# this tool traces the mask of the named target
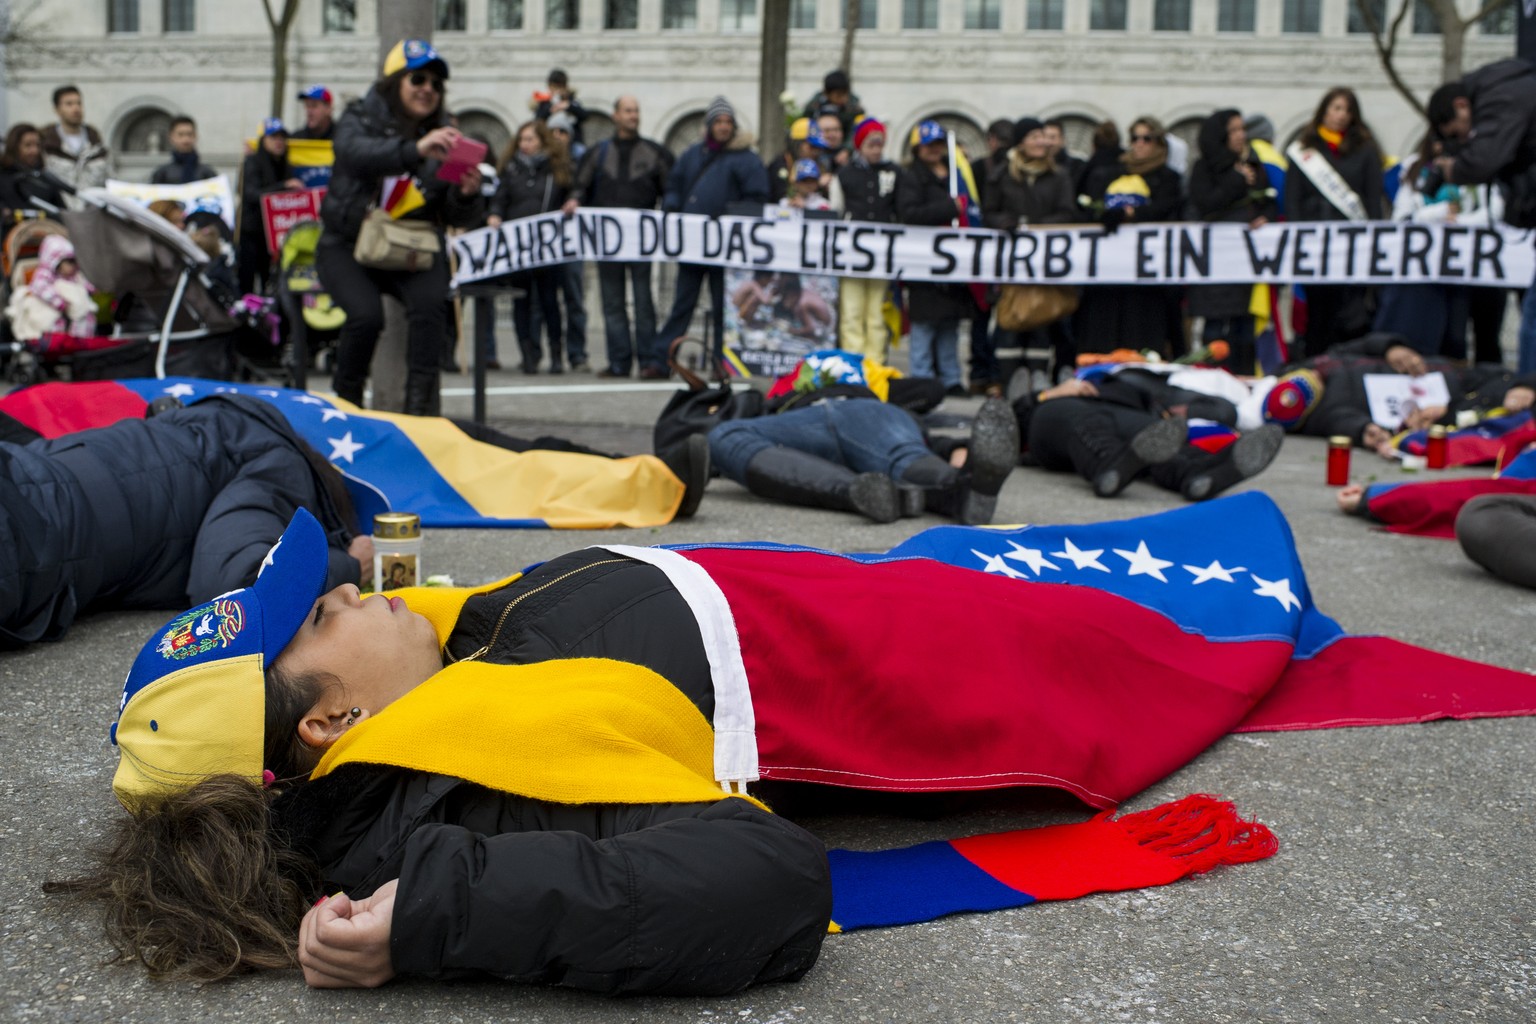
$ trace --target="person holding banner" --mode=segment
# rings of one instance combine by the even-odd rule
[[[1111,233],[1126,223],[1134,225],[1176,220],[1185,208],[1181,176],[1168,165],[1167,134],[1161,122],[1151,116],[1138,118],[1129,128],[1129,150],[1113,162],[1102,159],[1088,171],[1083,187],[1090,207]],[[1097,285],[1084,288],[1073,330],[1078,352],[1101,353],[1120,348],[1160,350],[1164,355],[1180,355],[1184,347],[1179,286],[1132,285]]]
[[[684,152],[670,172],[663,205],[664,211],[724,216],[735,203],[767,203],[769,192],[767,172],[752,151],[753,135],[738,130],[734,107],[723,95],[714,97],[705,113],[704,138]],[[708,281],[712,303],[709,346],[711,374],[720,374],[724,330],[724,267],[682,263],[678,264],[673,306],[656,339],[657,350],[664,352],[689,329],[703,283]]]
[[[447,123],[444,101],[448,64],[427,41],[412,39],[396,43],[383,62],[381,77],[363,98],[350,104],[338,123],[334,141],[335,161],[321,215],[323,230],[317,249],[316,267],[326,290],[346,313],[332,386],[341,398],[360,405],[383,320],[382,294],[391,293],[405,305],[408,328],[405,413],[428,415],[438,410],[439,357],[444,348],[449,271],[441,238],[442,226],[472,227],[482,221],[481,177],[477,167],[466,168],[455,186],[435,173],[462,135]],[[353,253],[366,216],[376,208],[384,208],[392,218],[429,223],[438,235],[439,251],[423,270],[385,270],[362,266]]]
[[[981,315],[971,292],[965,283],[913,283],[905,285],[908,311],[911,322],[909,368],[913,376],[939,378],[949,395],[962,397],[968,394],[964,386],[958,352],[960,320]],[[965,209],[950,181],[952,171],[947,133],[937,121],[925,120],[912,130],[912,158],[905,166],[897,182],[896,202],[898,217],[907,225],[950,226],[965,215]]]
[[[1203,221],[1237,223],[1256,229],[1277,218],[1276,190],[1270,187],[1264,167],[1250,146],[1242,113],[1230,108],[1217,111],[1202,124],[1198,139],[1199,159],[1192,168],[1188,185],[1191,213]],[[1189,315],[1204,317],[1202,340],[1206,343],[1224,339],[1228,344],[1228,356],[1218,364],[1242,376],[1256,372],[1255,321],[1251,313],[1253,285],[1241,284],[1191,286],[1188,291]]]
[[[1289,221],[1365,221],[1382,219],[1385,212],[1382,154],[1361,117],[1358,99],[1352,89],[1336,86],[1324,95],[1311,122],[1285,152],[1291,168],[1286,177],[1284,208]],[[1292,352],[1292,358],[1320,355],[1334,344],[1363,335],[1370,327],[1366,288],[1358,285],[1306,285],[1307,313],[1302,352]]]

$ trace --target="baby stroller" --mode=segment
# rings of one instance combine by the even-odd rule
[[[76,346],[52,346],[28,352],[33,359],[29,377],[62,376],[77,380],[176,375],[229,379],[236,370],[232,337],[237,324],[224,305],[212,296],[206,275],[207,255],[168,222],[136,204],[97,188],[77,193],[83,208],[62,213],[82,271],[99,289],[123,299],[131,294],[136,314],[115,324],[111,335]]]
[[[60,221],[38,217],[28,217],[6,233],[0,255],[0,309],[7,309],[14,294],[28,285],[39,264],[38,259],[42,241],[50,235],[68,235]],[[7,376],[17,369],[17,359],[22,357],[28,347],[14,337],[11,331],[8,318],[0,318],[0,330],[4,331],[4,348]]]
[[[312,367],[323,372],[329,369],[345,318],[344,312],[323,289],[316,270],[315,256],[322,225],[317,221],[305,220],[293,225],[281,242],[276,286],[278,303],[287,328],[287,349],[283,359],[293,387],[304,390],[308,371]]]

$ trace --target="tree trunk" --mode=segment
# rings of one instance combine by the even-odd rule
[[[862,5],[861,0],[846,0],[844,17],[845,21],[843,44],[839,68],[852,78],[852,62],[855,39],[862,13]]]
[[[1439,25],[1441,36],[1441,83],[1458,81],[1463,76],[1463,59],[1467,25],[1455,14],[1448,18],[1441,17]]]
[[[759,151],[765,162],[779,155],[782,149],[784,136],[784,109],[780,97],[787,83],[787,61],[790,15],[790,0],[761,0],[760,82],[759,101]]]
[[[288,61],[287,47],[289,25],[285,22],[272,27],[272,67],[273,73],[269,107],[269,117],[281,117],[285,95],[287,91]]]
[[[430,40],[435,26],[435,0],[379,0],[377,15],[378,24],[379,56],[381,61],[399,40],[416,38]]]

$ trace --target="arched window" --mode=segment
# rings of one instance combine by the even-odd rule
[[[1202,116],[1192,116],[1177,121],[1168,128],[1169,133],[1182,139],[1189,147],[1191,155],[1191,164],[1198,155],[1198,139],[1201,127],[1206,118]]]
[[[1093,135],[1098,123],[1096,119],[1085,115],[1073,114],[1051,115],[1048,120],[1058,121],[1062,124],[1065,150],[1071,154],[1085,157],[1093,152]]]
[[[487,158],[493,165],[497,163],[511,138],[511,132],[501,119],[495,114],[481,110],[469,110],[456,113],[460,130],[466,135],[479,137],[487,142],[490,148]]]
[[[676,155],[679,155],[690,146],[702,140],[704,127],[704,111],[700,110],[683,116],[676,121],[666,135],[665,146]]]
[[[584,143],[589,147],[593,146],[612,137],[615,130],[613,121],[608,114],[589,109],[582,123],[582,135]]]
[[[173,115],[158,107],[144,107],[133,111],[121,120],[112,144],[115,151],[121,154],[161,154],[168,150],[167,134]]]

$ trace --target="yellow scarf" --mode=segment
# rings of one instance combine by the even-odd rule
[[[347,763],[382,764],[456,777],[499,791],[555,803],[686,803],[714,801],[728,796],[713,779],[713,729],[698,708],[672,684],[647,667],[605,659],[571,659],[524,665],[461,662],[447,667],[379,713],[346,732],[328,751],[311,777],[320,778]],[[478,588],[409,588],[391,592],[430,620],[444,641],[468,598],[506,585],[506,580]]]
[[[1333,131],[1321,125],[1317,126],[1317,133],[1320,139],[1337,149],[1341,144],[1344,138],[1343,133]]]

